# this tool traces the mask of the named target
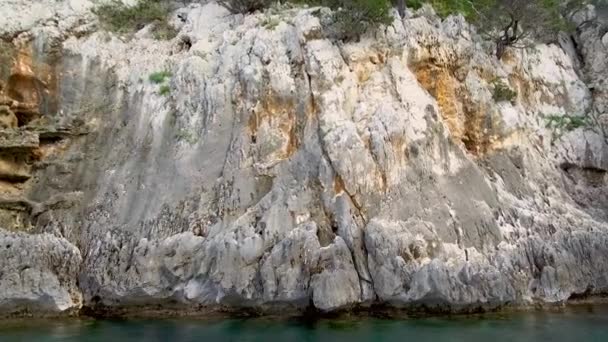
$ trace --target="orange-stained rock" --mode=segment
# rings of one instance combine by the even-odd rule
[[[32,57],[31,47],[26,47],[20,49],[11,61],[10,74],[7,79],[5,85],[0,85],[0,105],[4,104],[8,105],[18,120],[18,125],[22,126],[28,123],[34,119],[40,117],[40,108],[44,98],[50,96],[48,84],[53,82],[55,78],[52,67],[43,63],[36,63]]]
[[[466,135],[464,124],[465,120],[465,115],[461,104],[457,97],[457,89],[459,86],[458,82],[450,73],[447,69],[432,65],[426,64],[415,68],[415,73],[418,80],[423,87],[436,99],[439,106],[440,106],[442,119],[445,121],[451,133],[454,138],[462,141]]]
[[[295,130],[296,128],[296,106],[293,99],[280,99],[276,96],[272,94],[267,94],[258,104],[254,109],[249,118],[248,125],[252,139],[258,147],[259,156],[263,164],[272,163],[278,160],[289,158],[297,149],[298,141]]]
[[[9,106],[4,105],[0,105],[0,129],[13,128],[17,127],[18,123],[17,117],[16,116],[12,111]]]
[[[492,119],[495,113],[495,109],[492,104],[474,100],[466,86],[453,75],[452,71],[448,68],[434,65],[425,64],[415,67],[415,74],[421,85],[436,99],[440,109],[440,114],[451,134],[452,138],[463,143],[467,150],[475,155],[481,155],[487,153],[494,144],[498,134],[492,130]]]

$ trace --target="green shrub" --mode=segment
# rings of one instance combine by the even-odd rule
[[[506,101],[508,102],[512,102],[517,98],[517,93],[513,90],[501,80],[498,79],[493,82],[494,89],[493,90],[493,97],[494,101],[498,102],[502,102]]]
[[[546,127],[549,128],[562,130],[567,131],[571,131],[579,128],[588,126],[591,123],[588,117],[584,116],[578,116],[563,114],[565,115],[548,115],[544,117],[546,122]]]
[[[152,83],[159,84],[164,82],[166,78],[170,77],[171,75],[171,73],[167,71],[161,71],[159,72],[155,72],[151,74],[150,73],[149,79]]]
[[[364,33],[381,25],[387,25],[391,24],[393,19],[390,13],[391,7],[391,2],[387,0],[330,0],[333,4],[332,8],[335,10],[333,14],[333,25],[339,38],[346,40],[351,40],[358,39]]]
[[[474,1],[452,0],[429,0],[429,2],[433,7],[438,15],[442,17],[446,17],[452,14],[462,14],[466,19],[471,19],[476,16],[477,13],[475,8]],[[479,0],[476,2],[484,2]]]
[[[496,43],[495,53],[498,59],[502,58],[507,48],[514,47],[530,47],[529,39],[546,42],[556,41],[557,33],[561,31],[573,31],[575,27],[567,20],[579,9],[589,3],[605,2],[607,0],[407,0],[407,6],[415,10],[425,3],[431,4],[439,16],[445,17],[451,14],[461,14],[470,22],[476,25],[478,32]]]
[[[162,85],[159,89],[159,94],[165,96],[170,94],[171,90],[169,86],[170,85]]]
[[[234,14],[239,13],[250,13],[270,7],[272,4],[277,2],[277,0],[217,0],[218,4],[224,7]]]
[[[564,134],[575,130],[581,128],[595,132],[603,136],[605,141],[608,140],[607,132],[602,128],[601,128],[599,123],[594,121],[593,115],[571,115],[566,114],[562,115],[548,115],[544,116],[546,126],[544,126],[552,131],[552,143],[560,139]]]
[[[343,40],[353,40],[357,39],[366,31],[377,27],[382,24],[387,25],[391,24],[393,19],[391,15],[392,0],[293,0],[293,2],[306,4],[316,6],[322,6],[327,7],[333,10],[331,17],[326,19],[324,24],[333,37]]]
[[[164,83],[167,79],[167,78],[171,77],[171,73],[168,71],[158,71],[160,72],[155,72],[149,75],[149,81],[155,84],[160,84],[159,90],[159,94],[165,96],[170,94],[171,90],[168,84]]]
[[[103,27],[109,31],[120,33],[131,33],[141,29],[148,24],[154,23],[153,34],[157,39],[171,39],[177,34],[176,30],[169,25],[168,20],[168,16],[171,11],[170,1],[158,0],[139,0],[135,6],[128,6],[117,0],[112,1],[99,5],[94,11],[97,15]]]
[[[551,129],[553,134],[552,141],[560,138],[565,133],[570,132],[579,128],[588,128],[592,127],[593,123],[590,117],[586,116],[571,115],[565,114],[563,115],[548,115],[544,117],[546,128]]]
[[[345,40],[351,40],[359,38],[361,34],[382,24],[388,24],[392,23],[392,17],[390,14],[392,4],[392,0],[218,0],[218,3],[233,13],[249,13],[268,8],[274,4],[288,2],[318,6],[323,6],[331,8],[333,12],[332,16],[329,20],[329,29],[335,34],[337,38]],[[269,29],[273,29],[276,25],[271,21],[266,21],[262,24]]]
[[[470,1],[462,0],[406,0],[407,7],[411,9],[416,10],[422,7],[426,3],[430,4],[438,15],[444,18],[452,14],[460,14],[469,19],[474,18],[477,12],[474,6],[478,3],[484,2],[485,0]]]

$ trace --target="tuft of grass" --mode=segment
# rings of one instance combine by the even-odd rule
[[[155,72],[151,74],[150,74],[149,78],[150,82],[151,82],[155,84],[159,84],[164,82],[166,78],[167,78],[171,77],[171,73],[167,71],[158,71],[160,72]]]
[[[165,84],[166,85],[162,85],[159,89],[159,94],[163,96],[166,96],[170,94],[171,92],[170,86]]]

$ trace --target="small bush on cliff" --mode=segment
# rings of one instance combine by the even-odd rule
[[[218,4],[219,4],[227,9],[232,13],[250,13],[267,8],[274,4],[278,2],[277,0],[218,0]]]
[[[159,94],[163,96],[166,96],[170,94],[171,93],[171,89],[170,86],[165,84],[166,85],[162,85],[159,89]]]
[[[94,11],[98,16],[103,27],[110,31],[120,33],[130,33],[141,29],[150,23],[154,23],[153,33],[156,39],[171,39],[177,34],[176,30],[168,23],[168,16],[171,10],[170,1],[158,0],[140,0],[133,6],[128,6],[118,0],[113,0],[109,2],[99,5]]]
[[[399,0],[293,0],[297,3],[303,3],[316,6],[322,6],[327,7],[333,10],[331,17],[328,18],[324,24],[329,30],[334,37],[343,40],[354,40],[359,38],[362,34],[368,30],[373,29],[383,24],[388,25],[392,23],[391,9],[393,1]]]
[[[576,116],[570,115],[564,114],[566,115],[549,115],[545,116],[546,126],[548,128],[553,128],[567,131],[571,131],[583,127],[585,127],[591,124],[591,122],[589,118],[585,116]]]
[[[552,131],[552,143],[560,139],[564,134],[580,128],[589,129],[599,134],[603,132],[595,131],[596,127],[601,129],[601,125],[595,125],[592,117],[585,115],[581,116],[564,114],[565,115],[548,115],[544,117],[546,127]],[[605,134],[602,135],[606,138]]]
[[[152,83],[159,84],[164,82],[166,78],[167,78],[171,77],[171,73],[168,71],[158,71],[160,72],[155,72],[151,74],[150,73],[149,79]]]
[[[416,10],[420,8],[423,4],[427,3],[431,5],[437,14],[441,17],[446,17],[452,14],[462,14],[465,18],[469,19],[474,16],[475,12],[475,5],[485,0],[470,1],[456,0],[409,0],[406,2],[408,7]]]
[[[369,29],[374,28],[381,24],[389,24],[393,21],[390,13],[392,2],[397,0],[218,0],[218,3],[233,13],[250,13],[267,8],[277,3],[285,3],[287,2],[317,6],[323,6],[331,8],[333,11],[331,18],[329,18],[330,30],[339,38],[345,40],[357,39],[362,34]]]
[[[593,111],[582,114],[575,115],[569,114],[547,115],[543,116],[547,128],[551,130],[552,134],[552,143],[562,138],[561,137],[566,133],[579,129],[592,132],[596,134],[602,138],[607,145],[608,143],[608,114],[603,114],[596,111]]]
[[[159,94],[165,96],[169,95],[171,93],[171,89],[169,85],[167,83],[172,74],[168,71],[164,70],[166,71],[163,71],[155,72],[149,75],[149,81],[154,84],[160,85],[159,90]]]
[[[333,18],[333,24],[339,39],[352,40],[358,39],[364,33],[381,25],[387,25],[391,24],[393,19],[390,12],[391,8],[391,2],[387,0],[329,0],[330,7],[334,9]]]
[[[493,82],[493,99],[497,102],[501,102],[505,101],[512,102],[516,99],[517,93],[501,80],[498,79]]]

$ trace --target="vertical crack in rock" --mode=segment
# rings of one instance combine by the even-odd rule
[[[372,300],[376,297],[373,293],[373,282],[367,269],[367,252],[364,242],[364,228],[367,222],[361,206],[357,202],[355,198],[346,188],[342,182],[340,173],[338,174],[325,148],[320,125],[319,120],[317,120],[317,132],[319,139],[319,144],[324,158],[335,176],[335,180],[338,184],[338,189],[333,189],[338,197],[340,192],[346,194],[355,211],[355,217],[359,219],[351,223],[357,225],[357,229],[361,232],[362,236],[360,237],[362,249],[362,256],[363,260],[358,260],[355,248],[351,243],[347,244],[350,252],[351,258],[355,265],[360,285],[360,292],[359,297],[361,301],[367,301]],[[308,82],[309,91],[313,108],[318,108],[317,106],[312,83],[312,77],[306,70],[306,75]],[[350,237],[342,237],[345,241],[350,241]],[[333,220],[336,220],[336,214],[333,212]],[[367,294],[364,292],[372,290],[372,294]],[[340,229],[335,233],[340,236]]]

